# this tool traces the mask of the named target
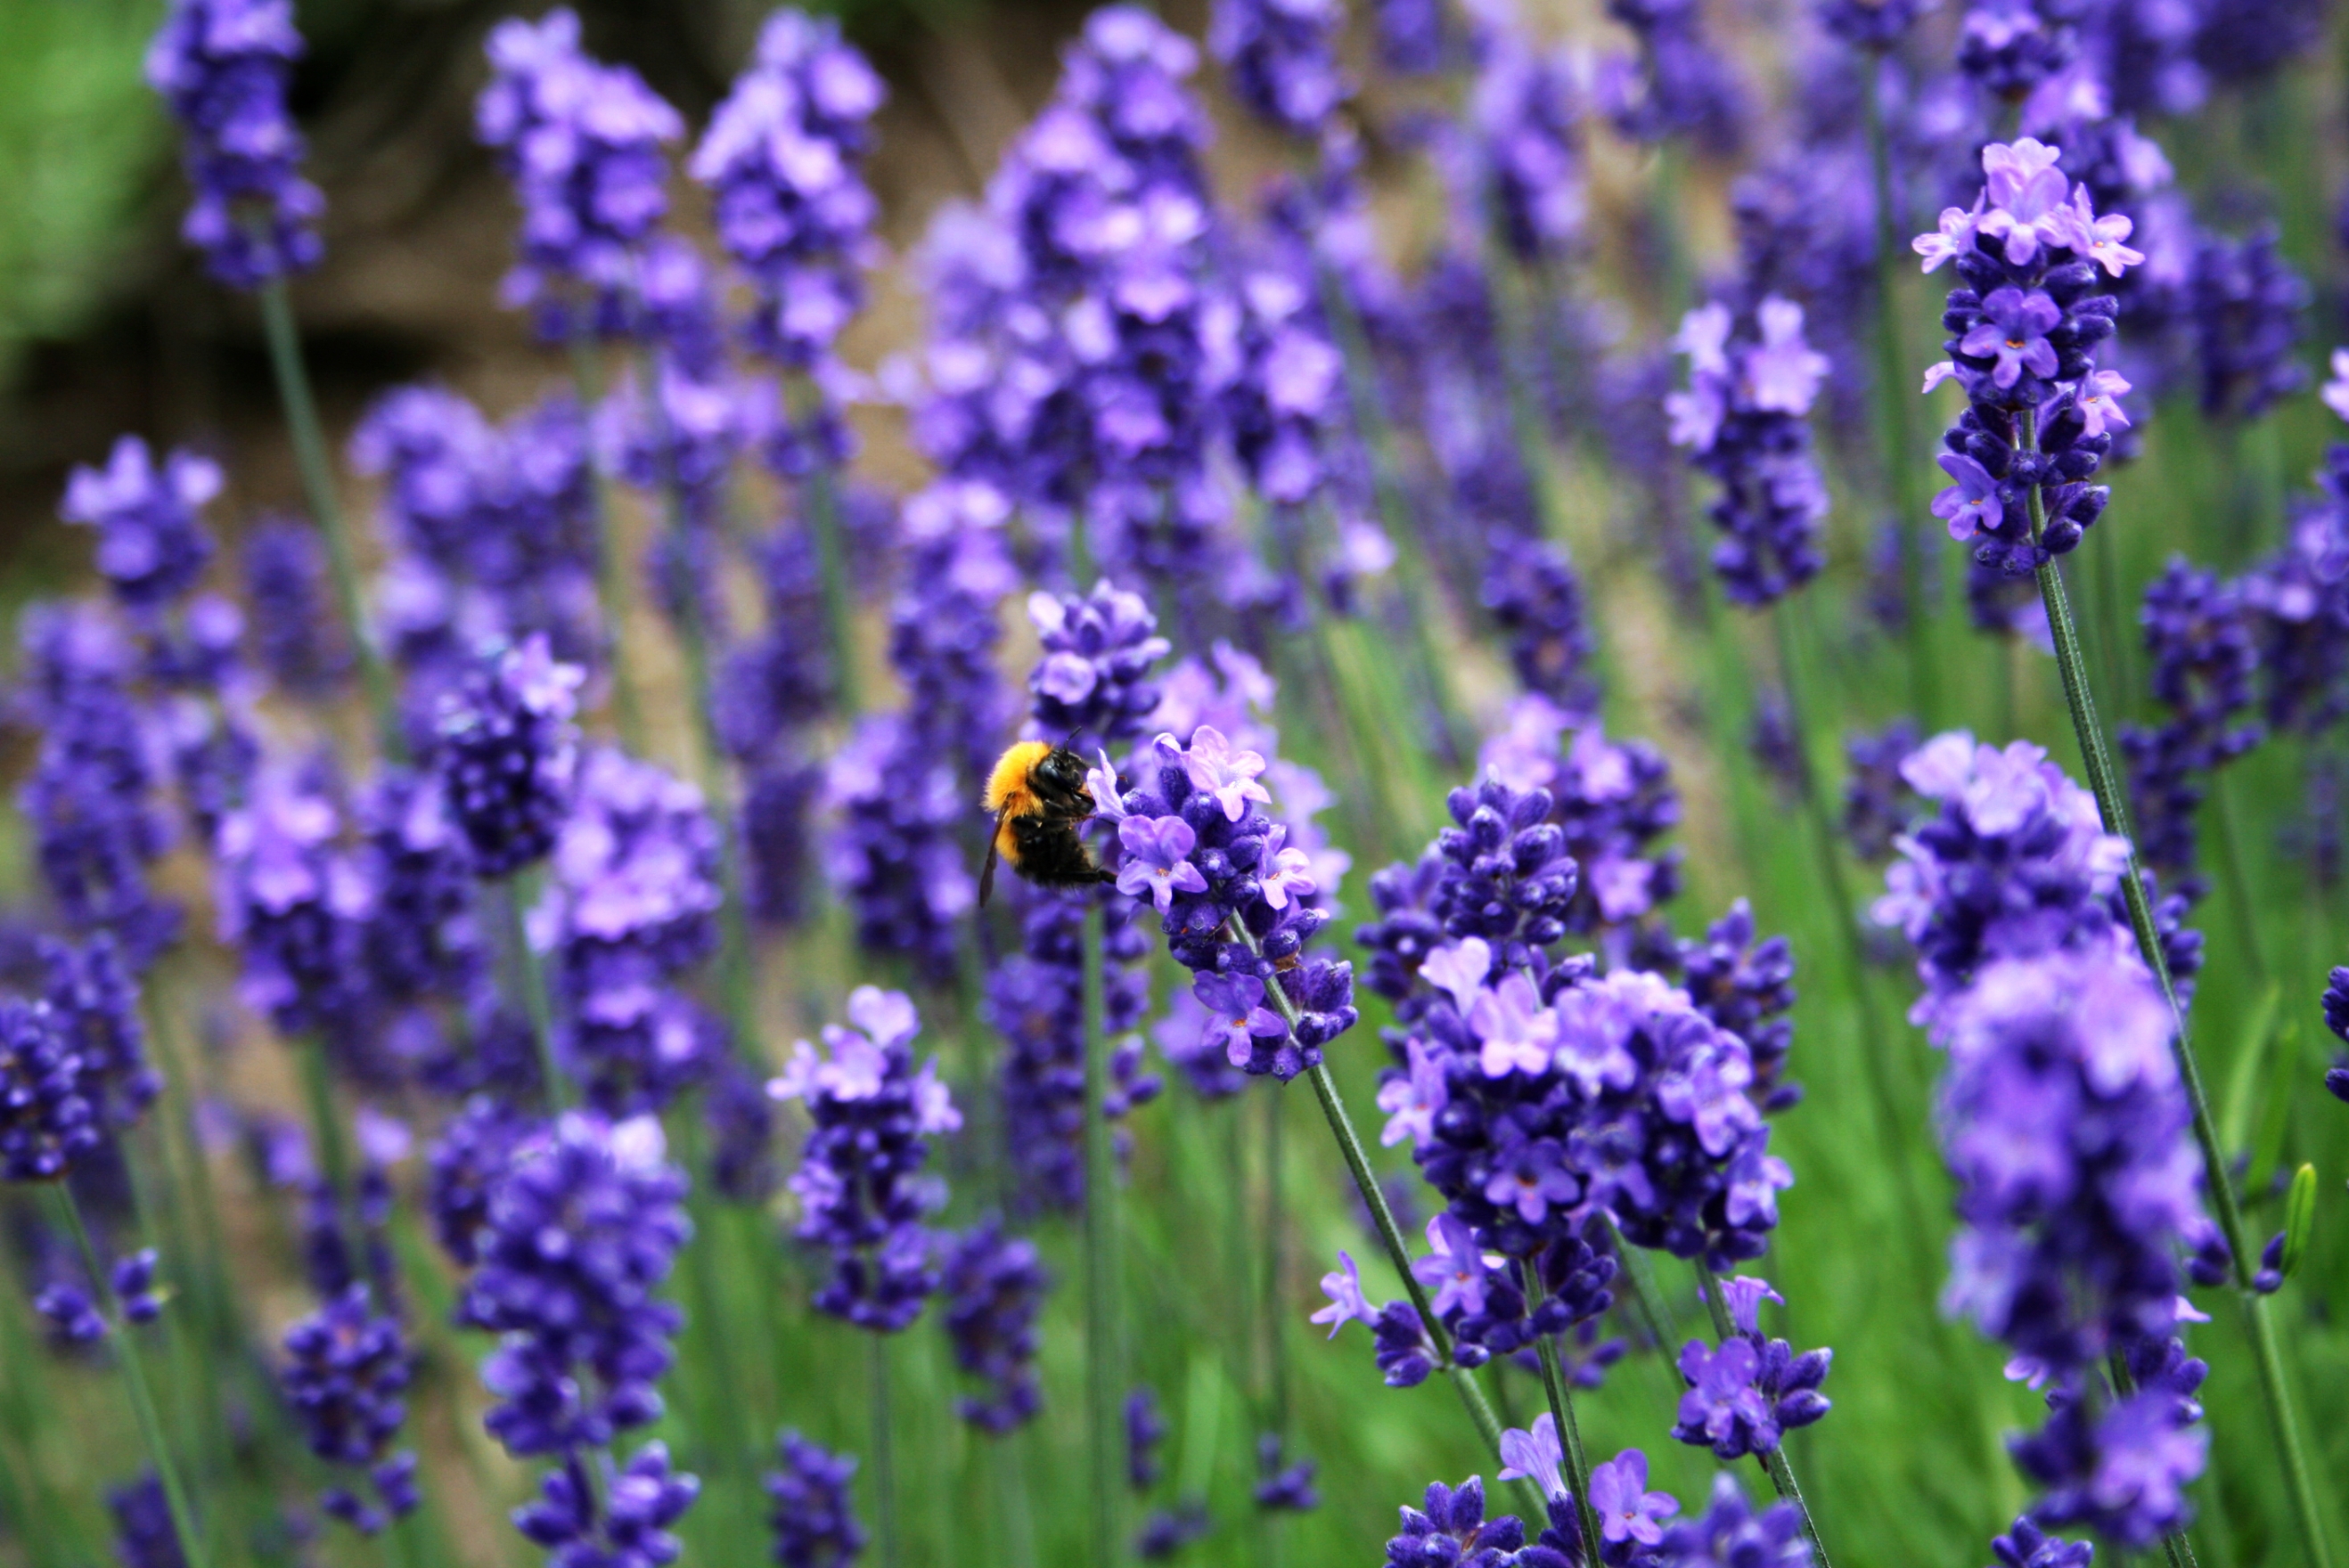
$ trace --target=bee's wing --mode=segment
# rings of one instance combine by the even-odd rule
[[[1008,801],[999,811],[989,834],[978,889],[978,904],[983,909],[988,903],[999,857],[998,845],[1004,825],[1011,811],[1011,805]]]

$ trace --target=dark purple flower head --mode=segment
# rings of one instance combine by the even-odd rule
[[[1692,448],[1692,462],[1723,486],[1710,515],[1725,536],[1713,555],[1729,597],[1741,604],[1765,605],[1810,580],[1823,565],[1816,535],[1829,506],[1825,486],[1809,454],[1808,413],[1829,363],[1804,339],[1802,306],[1774,294],[1759,302],[1747,336],[1727,306],[1714,302],[1686,315],[1674,346],[1690,359],[1690,387],[1664,398],[1674,442]]]
[[[1257,1442],[1258,1481],[1252,1494],[1258,1508],[1270,1511],[1309,1511],[1318,1507],[1319,1500],[1314,1482],[1318,1462],[1303,1456],[1286,1462],[1285,1445],[1279,1434],[1267,1432],[1260,1434]]]
[[[1915,809],[1915,799],[1900,772],[1901,764],[1919,748],[1916,724],[1906,718],[1894,721],[1877,733],[1855,732],[1847,737],[1844,748],[1851,769],[1844,787],[1843,829],[1856,853],[1864,861],[1881,863],[1892,854],[1897,837],[1907,828]]]
[[[1635,140],[1655,142],[1674,136],[1689,136],[1705,151],[1719,157],[1736,153],[1744,140],[1749,108],[1734,67],[1703,36],[1702,8],[1684,0],[1608,0],[1608,15],[1634,32],[1640,46],[1637,59],[1617,57],[1601,64],[1598,93],[1617,129]]]
[[[1578,883],[1564,916],[1568,930],[1615,940],[1678,892],[1678,851],[1659,850],[1653,841],[1678,824],[1681,809],[1667,759],[1652,747],[1639,740],[1610,741],[1595,716],[1568,714],[1536,693],[1512,702],[1503,727],[1479,749],[1478,765],[1488,782],[1519,793],[1541,789],[1550,797],[1548,818],[1564,834],[1563,848],[1578,868]]]
[[[217,835],[216,897],[222,939],[241,950],[243,967],[239,990],[245,1003],[289,1037],[320,1030],[332,1051],[352,1048],[367,997],[362,948],[372,903],[366,879],[337,842],[341,815],[310,771],[275,769],[259,777],[245,804],[224,819]]]
[[[832,1452],[788,1429],[779,1436],[780,1470],[767,1473],[764,1484],[771,1502],[768,1519],[775,1535],[773,1560],[783,1568],[853,1568],[865,1543],[867,1535],[855,1518],[850,1487],[858,1463],[853,1456]]]
[[[475,105],[479,139],[498,151],[523,210],[518,263],[502,284],[508,304],[537,307],[557,335],[572,331],[570,311],[585,303],[590,325],[626,328],[644,245],[667,210],[664,146],[683,134],[683,120],[631,68],[602,65],[581,52],[578,15],[561,6],[536,23],[512,17],[492,28],[486,45],[492,75]]]
[[[546,856],[571,802],[578,756],[575,692],[585,677],[580,667],[554,660],[544,634],[536,634],[517,646],[508,646],[478,664],[460,690],[445,698],[438,724],[438,763],[450,807],[471,848],[476,873],[488,880],[502,877]]]
[[[1482,603],[1508,634],[1508,656],[1526,691],[1543,695],[1567,712],[1588,712],[1596,707],[1597,691],[1587,667],[1595,645],[1587,620],[1582,583],[1565,549],[1553,542],[1514,534],[1496,534],[1493,541],[1481,591]]]
[[[2239,580],[2257,640],[2265,719],[2275,727],[2313,734],[2337,720],[2349,698],[2344,677],[2349,677],[2349,533],[2344,533],[2342,511],[2349,486],[2349,447],[2335,445],[2329,452],[2323,499],[2297,509],[2283,547]]]
[[[597,1568],[661,1568],[676,1560],[682,1547],[671,1530],[699,1495],[698,1477],[673,1470],[666,1444],[657,1440],[645,1444],[622,1466],[608,1453],[571,1453],[542,1480],[539,1499],[512,1511],[512,1522],[527,1540],[549,1551],[551,1563],[594,1564]]]
[[[1328,921],[1307,852],[1287,843],[1288,830],[1257,809],[1271,798],[1258,780],[1268,767],[1263,755],[1235,745],[1214,725],[1199,724],[1185,745],[1162,733],[1136,765],[1141,779],[1119,803],[1119,891],[1154,903],[1173,955],[1198,976],[1193,993],[1226,1041],[1226,1059],[1247,1074],[1288,1079],[1319,1062],[1321,1048],[1356,1022],[1350,965],[1303,956],[1304,943]]]
[[[1992,1539],[1992,1547],[1998,1568],[2090,1568],[2095,1551],[2089,1542],[2070,1541],[2046,1533],[2026,1515],[2016,1520],[2011,1532]]]
[[[1760,1300],[1783,1301],[1764,1280],[1744,1275],[1721,1282],[1735,1333],[1709,1352],[1700,1340],[1685,1345],[1677,1364],[1687,1387],[1680,1404],[1673,1435],[1691,1445],[1711,1448],[1718,1459],[1732,1460],[1776,1449],[1785,1431],[1811,1424],[1826,1415],[1831,1403],[1817,1390],[1830,1369],[1833,1351],[1822,1348],[1796,1355],[1786,1340],[1767,1337],[1757,1326]]]
[[[1034,1363],[1038,1350],[1037,1320],[1051,1280],[1032,1241],[1006,1233],[999,1222],[988,1219],[952,1240],[943,1265],[944,1322],[958,1368],[986,1382],[985,1398],[962,1397],[956,1407],[960,1417],[991,1435],[1004,1436],[1033,1418],[1041,1408],[1041,1391]]]
[[[964,855],[963,838],[973,810],[953,758],[940,753],[907,712],[868,715],[857,723],[825,769],[823,794],[834,823],[823,844],[824,870],[853,916],[859,946],[907,959],[925,980],[945,985],[957,973],[958,924],[976,903],[976,882]]]
[[[2238,242],[2206,234],[2195,257],[2189,294],[2202,412],[2210,418],[2240,421],[2251,420],[2306,386],[2307,373],[2297,358],[2313,295],[2308,283],[2282,258],[2279,229],[2270,222]]]
[[[317,264],[323,252],[315,226],[325,204],[319,191],[298,173],[305,146],[285,103],[292,63],[304,51],[291,0],[176,0],[148,51],[145,68],[148,84],[164,98],[183,132],[183,160],[195,199],[182,224],[182,238],[204,251],[213,276],[231,286],[248,289]]]
[[[1345,16],[1340,0],[1218,0],[1210,15],[1207,47],[1231,74],[1233,92],[1252,112],[1282,130],[1306,138],[1321,135],[1350,90],[1335,48]]]
[[[1931,0],[1820,0],[1816,10],[1821,23],[1831,35],[1854,46],[1881,54],[1899,43],[1922,13],[1933,8]]]
[[[1958,57],[1959,68],[1992,95],[2013,101],[2023,99],[2043,82],[2070,64],[2077,50],[2076,9],[2061,0],[1971,0],[1961,26]]]
[[[1507,22],[1495,21],[1482,29],[1476,42],[1477,67],[1457,149],[1459,195],[1478,228],[1490,225],[1513,254],[1526,262],[1568,255],[1581,242],[1588,207],[1588,176],[1579,128],[1584,110],[1575,62],[1561,49],[1544,50]]]
[[[501,1346],[482,1364],[482,1381],[496,1398],[484,1425],[517,1458],[607,1446],[616,1432],[657,1421],[664,1408],[655,1384],[668,1367],[682,1314],[656,1295],[692,1229],[683,1209],[686,1176],[667,1161],[659,1124],[647,1117],[614,1124],[590,1115],[569,1113],[515,1141],[489,1182],[478,1228],[463,1243],[481,1259],[456,1308],[459,1323],[502,1336]]]
[[[1004,957],[988,977],[982,1016],[1006,1040],[999,1082],[1015,1210],[1078,1212],[1086,1201],[1082,1133],[1086,1100],[1083,924],[1091,897],[1061,890],[1038,889],[1029,895],[1019,953]],[[1110,1045],[1109,1079],[1103,1089],[1103,1114],[1115,1122],[1159,1092],[1160,1079],[1143,1073],[1138,1030],[1150,1012],[1146,934],[1139,907],[1115,899],[1103,903],[1104,1026]],[[1122,1160],[1128,1140],[1121,1128],[1115,1144]]]
[[[1702,1513],[1686,1517],[1666,1528],[1653,1553],[1653,1568],[1808,1568],[1814,1558],[1804,1532],[1802,1510],[1795,1501],[1777,1501],[1757,1515],[1734,1480],[1726,1470],[1716,1473],[1711,1502]],[[1542,1543],[1566,1546],[1568,1540],[1554,1529],[1542,1534]],[[1558,1510],[1553,1506],[1553,1522],[1558,1518]]]
[[[103,932],[79,946],[46,938],[39,939],[36,950],[47,973],[44,993],[55,1026],[78,1058],[82,1093],[98,1121],[108,1129],[123,1130],[134,1125],[163,1088],[163,1076],[148,1064],[144,1052],[145,1029],[140,1016],[139,983],[127,967],[118,944]]]
[[[943,1184],[923,1173],[931,1137],[958,1130],[962,1121],[931,1061],[916,1070],[910,1044],[921,1022],[907,996],[865,985],[850,994],[847,1026],[826,1026],[822,1054],[805,1039],[798,1042],[784,1072],[769,1084],[771,1097],[802,1102],[814,1125],[790,1187],[800,1201],[799,1239],[830,1253],[831,1274],[815,1295],[817,1308],[874,1332],[897,1332],[910,1326],[941,1280],[933,1258],[936,1239],[924,1222],[944,1200]]]
[[[1487,1521],[1482,1479],[1471,1476],[1455,1490],[1435,1481],[1429,1484],[1422,1507],[1404,1506],[1401,1511],[1401,1532],[1387,1543],[1388,1568],[1496,1568],[1521,1561],[1517,1554],[1526,1543],[1524,1528],[1516,1517],[1504,1515]]]
[[[1136,738],[1159,703],[1160,687],[1150,679],[1152,667],[1171,650],[1167,640],[1156,634],[1156,620],[1141,596],[1119,590],[1104,580],[1084,597],[1031,593],[1028,607],[1045,655],[1029,680],[1032,723],[1038,732],[1056,738],[1081,733],[1112,747]]]
[[[330,1492],[327,1511],[346,1518],[363,1534],[375,1534],[416,1505],[413,1485],[401,1483],[413,1461],[399,1465],[388,1452],[403,1423],[413,1358],[398,1318],[376,1309],[367,1284],[357,1283],[285,1331],[285,1359],[280,1384],[312,1454],[331,1465],[370,1473],[382,1470],[394,1485],[380,1493],[381,1507],[362,1503],[355,1492],[339,1487]]]
[[[101,1137],[95,1109],[83,1093],[83,1067],[73,1042],[47,1004],[0,997],[0,1177],[11,1181],[63,1180],[76,1160],[96,1147]]]
[[[180,911],[152,892],[146,869],[171,846],[171,826],[153,798],[157,771],[150,755],[150,719],[130,694],[132,652],[111,620],[90,604],[33,605],[21,625],[26,706],[42,729],[39,753],[17,799],[33,830],[40,877],[66,927],[78,934],[111,933],[134,969],[143,969],[178,934]]]
[[[97,530],[96,566],[121,603],[134,611],[155,612],[184,597],[201,575],[215,547],[199,520],[200,510],[220,493],[222,471],[213,461],[183,450],[171,450],[158,468],[145,441],[134,435],[119,438],[104,469],[78,466],[72,472],[59,514],[67,521]]]
[[[610,748],[590,749],[581,769],[577,798],[553,846],[548,904],[558,958],[557,985],[568,1023],[568,1056],[585,1080],[589,1101],[610,1116],[660,1110],[683,1086],[698,1080],[709,1065],[711,1023],[675,983],[718,949],[719,834],[698,788]]]
[[[871,232],[879,207],[860,170],[870,142],[868,122],[886,97],[886,88],[856,49],[841,39],[837,22],[786,8],[772,13],[761,32],[753,59],[717,109],[688,165],[692,178],[715,191],[718,237],[757,290],[757,306],[748,326],[752,346],[796,368],[806,369],[829,356],[834,340],[863,303],[863,273],[878,254]]]
[[[299,519],[274,518],[260,522],[247,533],[242,550],[242,562],[254,633],[263,665],[278,686],[298,696],[315,698],[329,694],[349,668],[349,653],[327,609],[327,562],[316,528]]]
[[[1961,731],[1935,737],[1901,764],[1902,778],[1939,811],[1897,841],[1900,856],[1887,872],[1887,892],[1872,908],[1877,923],[1900,930],[1916,948],[1926,994],[1915,1011],[1921,1018],[1962,990],[1987,962],[2062,949],[2106,950],[2116,923],[2113,913],[2127,856],[2126,841],[2105,832],[2094,799],[2028,741],[1996,749]]]
[[[1161,1476],[1164,1467],[1158,1450],[1169,1432],[1154,1389],[1144,1383],[1131,1390],[1123,1405],[1127,1480],[1130,1488],[1137,1492],[1148,1491]]]
[[[128,1486],[109,1489],[105,1499],[117,1532],[112,1546],[123,1568],[188,1568],[187,1559],[178,1536],[168,1497],[158,1475],[150,1469]]]

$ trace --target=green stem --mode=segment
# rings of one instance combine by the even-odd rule
[[[192,1501],[170,1448],[152,1395],[132,1326],[126,1317],[67,1181],[50,1183],[54,1207],[72,1237],[91,1281],[93,1292],[110,1305],[110,1342],[135,1417],[163,1489],[172,1522],[190,1568],[210,1568],[210,1544],[198,1527]]]
[[[1033,1521],[1020,1447],[1026,1428],[989,1442],[1004,1532],[1010,1542],[1007,1556],[1011,1568],[1035,1568],[1037,1559]]]
[[[902,1560],[890,1398],[887,1336],[877,1332],[868,1334],[872,1429],[867,1439],[874,1466],[875,1529],[882,1568],[897,1568]]]
[[[1831,1568],[1824,1544],[1785,1454],[1783,1441],[1767,1453],[1756,1455],[1780,1498],[1794,1504],[1799,1512],[1805,1535],[1811,1544],[1816,1568]],[[1702,1253],[1692,1263],[1720,1344],[1725,1344],[1736,1332],[1728,1315],[1719,1280]]]
[[[1597,1563],[1602,1534],[1590,1493],[1589,1469],[1569,1395],[1566,1391],[1555,1337],[1546,1334],[1537,1336],[1535,1343],[1548,1405],[1560,1439],[1581,1532],[1585,1563]]]
[[[1270,1429],[1287,1441],[1290,1414],[1281,1286],[1286,1269],[1283,1192],[1283,1097],[1276,1092],[1265,1094],[1266,1203],[1260,1222],[1264,1228],[1265,1310],[1262,1320],[1268,1358]]]
[[[2205,1168],[2206,1186],[2230,1254],[2230,1266],[2251,1332],[2262,1393],[2281,1454],[2311,1568],[2331,1568],[2332,1555],[2319,1512],[2303,1438],[2292,1408],[2265,1298],[2252,1288],[2253,1256],[2197,1056],[2192,1047],[2132,842],[2121,886],[2128,917],[2142,959],[2156,979],[2173,1017],[2173,1053],[2190,1109],[2194,1133]],[[2058,566],[2052,556],[2036,569],[2069,714],[2105,830],[2127,839],[2130,830],[2120,784],[2098,719],[2073,609]],[[2036,544],[2046,523],[2043,493],[2034,486],[2027,492],[2033,537]],[[2035,415],[2027,410],[2018,417],[2020,445],[2026,450],[2036,450]]]
[[[545,1101],[551,1111],[570,1109],[575,1102],[571,1081],[561,1067],[555,1051],[552,1001],[543,962],[529,942],[524,910],[523,874],[518,872],[502,880],[495,899],[501,913],[505,942],[511,951],[544,1085]]]
[[[813,464],[805,479],[805,497],[817,548],[821,587],[838,711],[852,717],[861,710],[861,676],[855,655],[853,598],[846,574],[845,548],[834,476],[828,463],[819,460]],[[809,386],[792,400],[801,406],[792,411],[792,418],[812,418],[821,407],[821,395]]]
[[[1925,543],[1918,523],[1922,515],[1914,478],[1915,439],[1901,341],[1899,223],[1889,148],[1880,101],[1881,55],[1872,51],[1859,53],[1862,96],[1875,195],[1877,309],[1875,325],[1876,387],[1885,464],[1896,521],[1904,595],[1907,602],[1911,704],[1926,733],[1938,728],[1939,697],[1930,640],[1932,620],[1926,603]]]
[[[354,1270],[364,1269],[364,1239],[348,1208],[356,1199],[348,1153],[333,1090],[331,1070],[323,1039],[314,1036],[295,1044],[306,1104],[337,1231],[341,1233]]]
[[[2228,775],[2222,772],[2213,780],[2220,862],[2230,898],[2240,926],[2245,954],[2258,990],[2264,992],[2273,979],[2258,922],[2258,906],[2249,880],[2232,789],[2229,788]]]
[[[599,463],[589,463],[595,573],[616,727],[626,750],[641,757],[647,752],[642,711],[625,653],[625,634],[632,599],[626,559],[617,536],[617,520],[608,479]],[[583,416],[592,421],[603,397],[602,377],[592,327],[584,325],[570,336],[569,348],[574,389],[583,407]]]
[[[344,520],[314,395],[310,387],[286,284],[282,276],[272,276],[258,292],[272,366],[305,496],[326,547],[337,604],[359,666],[364,691],[387,754],[397,759],[405,757],[405,739],[397,717],[391,677],[366,621],[349,535]]]
[[[1109,1068],[1105,1023],[1105,911],[1097,894],[1086,903],[1081,935],[1085,1040],[1083,1146],[1086,1187],[1082,1234],[1085,1259],[1087,1400],[1091,1434],[1095,1550],[1101,1562],[1114,1563],[1125,1560],[1122,1502],[1123,1492],[1116,1345],[1115,1276],[1116,1247],[1113,1154],[1105,1105]]]

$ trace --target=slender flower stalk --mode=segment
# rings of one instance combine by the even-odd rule
[[[194,1495],[185,1483],[165,1432],[145,1366],[122,1301],[114,1300],[109,1338],[136,1419],[168,1502],[171,1522],[189,1568],[210,1568],[211,1550],[194,1506]],[[111,1293],[118,1277],[103,1265],[78,1204],[67,1182],[60,1179],[49,1184],[52,1207],[64,1228],[69,1233],[93,1286]]]
[[[1782,1443],[1755,1454],[1781,1499],[1800,1510],[1803,1532],[1811,1542],[1817,1568],[1831,1568],[1824,1545]],[[1719,1277],[1701,1254],[1691,1261],[1719,1344],[1726,1346],[1736,1335]]]
[[[308,506],[325,542],[338,610],[358,659],[362,686],[388,757],[404,758],[407,740],[397,716],[392,678],[364,611],[357,564],[308,377],[286,282],[282,275],[273,275],[259,287],[260,303],[273,370]]]
[[[1106,998],[1104,909],[1098,896],[1086,903],[1081,934],[1084,1023],[1084,1165],[1086,1175],[1082,1235],[1085,1253],[1086,1394],[1093,1470],[1092,1490],[1096,1549],[1112,1563],[1123,1561],[1128,1552],[1123,1520],[1123,1486],[1117,1457],[1122,1452],[1121,1380],[1116,1291],[1118,1262],[1114,1157],[1106,1108],[1110,1069],[1105,1022]]]

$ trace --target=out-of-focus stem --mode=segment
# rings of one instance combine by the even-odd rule
[[[1794,1503],[1800,1514],[1804,1532],[1811,1545],[1817,1568],[1831,1568],[1815,1522],[1801,1492],[1782,1442],[1767,1453],[1755,1455],[1781,1499]],[[1735,1333],[1721,1292],[1720,1282],[1702,1253],[1692,1261],[1719,1343],[1725,1344]]]
[[[2191,1112],[2194,1133],[2205,1167],[2205,1184],[2230,1254],[2230,1263],[2253,1344],[2260,1381],[2312,1568],[2331,1568],[2332,1561],[2302,1436],[2264,1296],[2252,1288],[2252,1257],[2227,1161],[2175,987],[2132,842],[2123,879],[2124,902],[2141,956],[2159,985],[2173,1017],[2173,1052]],[[2124,795],[2097,717],[2074,613],[2058,565],[2052,557],[2036,569],[2073,727],[2106,831],[2129,837]],[[2036,486],[2027,492],[2033,537],[2036,544],[2046,526],[2044,497]],[[2017,419],[2020,446],[2036,450],[2035,414],[2025,410]]]
[[[1911,705],[1925,733],[1938,729],[1937,669],[1930,650],[1932,618],[1926,604],[1924,544],[1918,524],[1922,511],[1918,502],[1913,465],[1918,459],[1901,341],[1899,222],[1889,146],[1880,103],[1881,55],[1863,50],[1857,57],[1875,198],[1877,308],[1874,338],[1876,363],[1875,386],[1886,474],[1897,522],[1904,598],[1907,602]]]
[[[91,1281],[92,1291],[109,1305],[110,1343],[136,1418],[163,1490],[172,1523],[190,1568],[210,1568],[211,1545],[200,1528],[191,1495],[184,1483],[155,1405],[133,1326],[124,1314],[67,1182],[61,1181],[48,1184],[55,1208],[74,1242]]]
[[[882,1568],[899,1568],[902,1559],[890,1398],[887,1336],[875,1331],[867,1336],[871,1401],[871,1430],[869,1440],[874,1486],[875,1532]]]
[[[1556,1339],[1547,1334],[1537,1336],[1536,1344],[1546,1395],[1561,1442],[1581,1532],[1585,1563],[1597,1563],[1602,1532],[1590,1494],[1589,1467],[1573,1410],[1571,1398],[1564,1387]]]
[[[365,618],[356,564],[326,451],[322,425],[307,375],[286,284],[282,276],[272,276],[258,292],[272,366],[306,499],[326,546],[337,606],[358,664],[364,691],[387,756],[404,758],[405,739],[398,721],[390,676]]]
[[[2213,781],[2220,861],[2230,896],[2240,926],[2245,955],[2258,990],[2264,991],[2273,980],[2258,923],[2258,907],[2251,891],[2232,791],[2223,771]]]
[[[492,901],[499,906],[506,944],[510,949],[523,1001],[531,1026],[549,1109],[558,1111],[571,1109],[574,1102],[572,1084],[559,1064],[554,1046],[552,1001],[543,963],[529,943],[523,904],[525,894],[521,872],[502,878]]]
[[[632,597],[625,558],[617,536],[617,521],[609,481],[600,463],[589,461],[595,572],[615,723],[624,747],[634,755],[644,756],[647,746],[641,709],[626,655],[625,633]],[[585,418],[592,421],[603,397],[602,376],[591,326],[584,326],[568,339],[574,383]]]
[[[1085,1041],[1083,1141],[1085,1186],[1082,1234],[1085,1259],[1087,1401],[1091,1435],[1095,1552],[1101,1563],[1122,1563],[1126,1555],[1122,1507],[1124,1488],[1122,1474],[1116,1326],[1116,1243],[1113,1153],[1105,1105],[1109,1071],[1105,1021],[1105,913],[1098,892],[1087,901],[1081,931]]]

